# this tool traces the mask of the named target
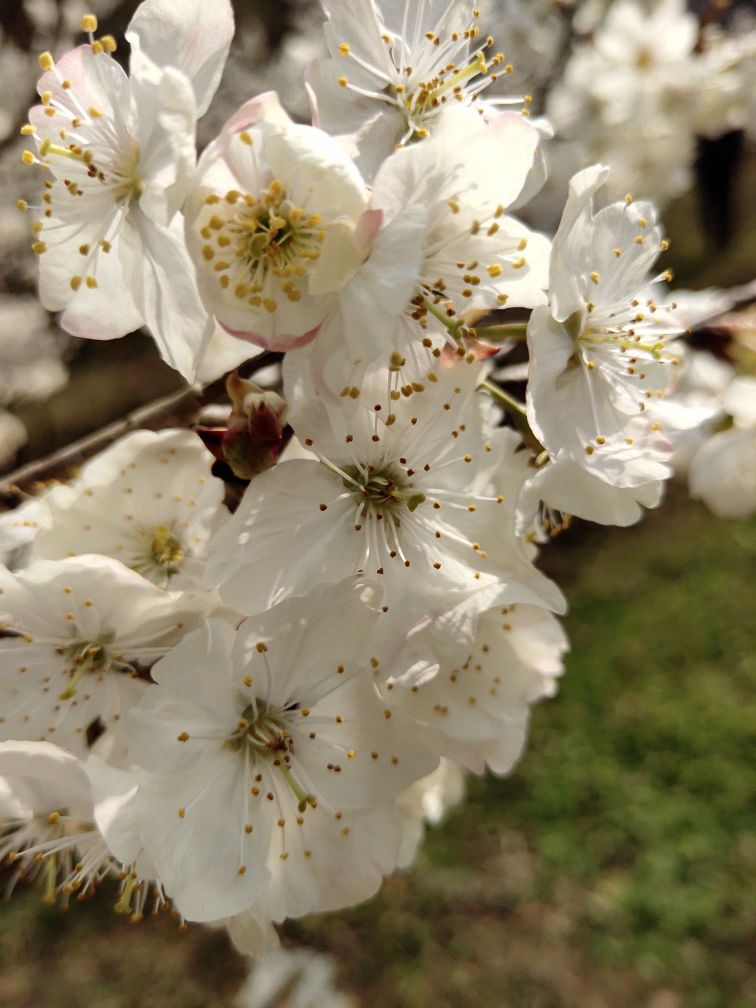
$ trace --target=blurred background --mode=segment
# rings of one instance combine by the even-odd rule
[[[689,499],[683,482],[671,486],[666,503],[636,528],[610,530],[578,523],[543,551],[543,565],[571,601],[566,625],[573,647],[558,696],[534,710],[529,748],[510,779],[469,779],[466,799],[432,829],[414,869],[389,880],[378,897],[353,911],[287,923],[282,942],[331,954],[339,987],[359,1006],[389,1008],[751,1008],[756,1002],[756,975],[749,970],[756,835],[746,813],[754,792],[753,723],[747,704],[756,676],[753,642],[756,530],[752,521],[723,521]],[[663,263],[675,273],[674,289],[707,292],[691,298],[692,345],[724,365],[753,373],[756,359],[756,310],[753,293],[722,294],[756,277],[756,3],[691,2],[697,21],[692,33],[681,3],[636,3],[641,31],[621,17],[622,0],[485,0],[480,21],[513,66],[497,95],[530,95],[533,118],[547,114],[557,133],[549,146],[550,182],[527,210],[530,223],[550,232],[557,226],[569,177],[582,165],[600,160],[612,165],[616,195],[649,196],[660,204],[671,248]],[[62,332],[36,299],[36,263],[18,197],[33,198],[37,177],[22,166],[19,130],[33,101],[39,51],[60,53],[78,43],[80,15],[93,9],[103,29],[121,39],[136,0],[0,0],[0,473],[40,458],[147,403],[181,389],[181,379],[160,361],[150,339],[137,334],[109,343],[75,341]],[[175,920],[159,919],[133,927],[112,913],[108,891],[64,915],[21,886],[0,909],[0,1005],[10,1008],[191,1008],[231,1006],[249,966],[220,933],[195,926],[179,935]],[[237,33],[222,86],[198,133],[203,146],[242,100],[274,87],[295,118],[309,118],[302,70],[322,53],[319,5],[313,0],[236,0]],[[221,345],[202,380],[210,380],[235,363]],[[259,1008],[296,1004],[289,989],[276,1000],[260,1000]]]

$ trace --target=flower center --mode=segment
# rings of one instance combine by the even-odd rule
[[[170,524],[163,524],[148,528],[134,529],[138,534],[138,545],[133,556],[124,561],[135,571],[165,587],[171,578],[180,572],[187,556],[186,545]]]
[[[225,740],[224,747],[249,758],[253,766],[259,761],[267,762],[279,772],[297,800],[299,813],[304,812],[308,806],[315,808],[318,801],[297,778],[292,767],[292,758],[294,751],[294,741],[288,729],[288,713],[299,708],[294,702],[285,708],[274,707],[263,700],[257,699],[245,705],[234,731]],[[258,773],[254,780],[259,782],[262,778]]]
[[[258,700],[245,706],[235,729],[225,741],[225,747],[237,751],[248,750],[253,757],[262,756],[269,756],[274,753],[290,753],[293,748],[293,743],[286,726],[285,712],[268,705],[265,701]]]
[[[283,281],[280,289],[290,301],[300,301],[302,294],[298,283],[308,274],[320,255],[320,249],[326,234],[319,215],[307,213],[288,198],[283,181],[275,179],[256,197],[233,190],[227,192],[223,200],[216,194],[209,195],[205,202],[209,205],[217,205],[218,209],[200,231],[206,242],[202,250],[203,257],[218,275],[218,282],[222,289],[229,289],[234,282],[234,294],[240,300],[247,300],[252,307],[262,307],[271,312],[277,308],[275,299],[264,296],[266,282],[271,276]]]
[[[164,573],[167,578],[178,572],[184,559],[185,553],[183,543],[173,532],[169,526],[161,525],[154,528],[149,535],[149,543],[148,554],[151,565]]]
[[[110,670],[114,663],[106,647],[112,643],[114,636],[112,633],[102,635],[94,640],[75,639],[67,645],[63,645],[58,649],[65,658],[70,667],[67,671],[70,676],[70,681],[59,697],[60,701],[70,699],[75,695],[80,681],[89,673],[101,673]],[[123,667],[123,663],[118,662],[117,665]]]
[[[345,486],[353,491],[358,502],[366,504],[372,512],[387,513],[398,523],[398,512],[405,507],[412,513],[426,500],[425,495],[416,490],[412,482],[405,473],[389,467],[377,471],[372,465],[363,470],[355,466],[343,469],[346,476]]]

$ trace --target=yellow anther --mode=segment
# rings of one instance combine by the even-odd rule
[[[100,38],[100,43],[105,52],[112,54],[117,50],[117,42],[113,35],[105,35]]]
[[[243,131],[238,135],[243,143],[249,146],[253,145],[252,144],[252,138],[247,131]]]
[[[348,84],[348,78],[345,76],[340,76],[337,81],[338,85],[342,88],[346,88]]]
[[[97,54],[101,54],[105,51],[102,43],[98,40],[94,40],[91,44],[90,48],[93,53]]]
[[[36,128],[30,124],[26,124],[21,127],[20,131],[21,135],[30,135],[36,132]]]
[[[350,52],[350,46],[346,42],[342,42],[339,47],[339,52],[342,57],[348,56]]]
[[[99,118],[103,116],[103,112],[95,106],[90,106],[89,113],[92,118]]]
[[[90,14],[84,14],[81,19],[81,30],[88,33],[92,33],[96,31],[98,26],[98,22],[97,18],[94,14],[88,13]]]
[[[35,164],[36,160],[35,156],[32,151],[25,150],[22,154],[22,160],[25,165],[30,166]]]
[[[72,276],[70,280],[70,286],[73,291],[78,291],[82,280],[81,276]]]
[[[32,244],[32,249],[35,254],[39,255],[43,254],[46,250],[47,246],[43,241],[37,241]]]
[[[90,289],[96,289],[98,286],[95,276],[87,276],[86,281],[86,286]]]
[[[600,274],[594,271],[589,274],[591,280],[594,284],[598,284],[600,281]]]
[[[28,211],[28,203],[22,199],[18,199],[16,203],[17,208],[23,212]]]
[[[38,59],[40,69],[45,72],[53,69],[55,64],[52,54],[48,51],[41,53]]]

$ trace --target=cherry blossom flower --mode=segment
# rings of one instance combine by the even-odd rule
[[[0,863],[8,859],[13,867],[9,888],[10,892],[20,877],[26,877],[41,882],[45,901],[53,904],[60,895],[65,906],[71,893],[87,894],[112,870],[113,860],[93,821],[93,806],[89,781],[81,763],[75,756],[48,742],[0,741],[0,784],[4,784],[6,792],[0,807]]]
[[[374,360],[384,363],[427,357],[428,337],[440,332],[453,344],[445,324],[468,311],[506,306],[531,308],[545,303],[550,243],[544,236],[531,231],[509,213],[527,193],[531,179],[538,176],[540,132],[518,113],[500,112],[486,125],[455,108],[444,114],[432,139],[395,152],[384,162],[375,180],[371,206],[382,222],[369,253],[352,278],[339,290],[335,310],[311,348],[316,364],[337,392],[345,381],[359,388],[361,372]]]
[[[128,33],[134,46],[130,78],[110,55],[116,45],[111,36],[95,41],[96,17],[86,14],[81,24],[90,34],[90,43],[65,54],[57,64],[48,52],[39,57],[43,74],[37,87],[43,104],[33,107],[27,131],[36,141],[36,152],[25,151],[24,160],[45,172],[44,190],[33,228],[40,267],[40,298],[46,309],[62,312],[61,325],[76,337],[115,339],[145,324],[149,328],[165,360],[191,381],[213,328],[198,296],[191,263],[184,244],[180,209],[194,174],[197,104],[205,108],[214,90],[234,26],[228,0],[213,6],[214,31],[207,33],[201,3],[182,0],[178,8],[158,0],[147,0],[136,11]]]
[[[558,620],[548,611],[537,606],[512,604],[486,611],[477,621],[473,644],[462,661],[454,660],[460,644],[456,635],[449,640],[448,627],[455,624],[447,615],[438,623],[413,636],[410,645],[413,650],[435,655],[439,670],[435,675],[409,687],[390,676],[382,689],[387,704],[417,722],[418,730],[427,732],[433,749],[453,758],[471,770],[480,773],[488,766],[495,774],[507,774],[521,754],[526,734],[529,705],[540,697],[555,693],[554,678],[562,673],[562,654],[567,648],[567,640]]]
[[[229,332],[270,349],[287,350],[313,340],[333,304],[332,289],[336,289],[358,268],[366,254],[375,228],[374,215],[366,215],[369,194],[356,168],[334,139],[316,128],[294,124],[280,106],[274,93],[265,94],[244,104],[225,125],[218,139],[209,145],[199,161],[197,184],[186,205],[186,240],[195,264],[200,292],[207,308]]]
[[[113,559],[91,556],[61,561],[40,561],[14,574],[0,568],[0,615],[4,624],[0,644],[0,739],[25,738],[54,741],[82,755],[89,746],[89,734],[120,720],[123,713],[141,697],[148,684],[140,675],[203,618],[204,612],[196,599],[184,601],[179,594],[164,592]]]
[[[440,112],[457,103],[471,107],[481,93],[502,73],[510,71],[501,53],[490,52],[494,39],[482,36],[478,22],[480,12],[471,5],[436,0],[398,3],[379,0],[322,0],[328,19],[323,28],[331,57],[314,63],[307,72],[315,122],[333,135],[342,137],[350,146],[366,176],[371,179],[383,159],[398,145],[403,146],[432,134]]]
[[[584,163],[600,161],[611,166],[612,175],[606,184],[613,200],[641,186],[659,201],[670,200],[691,186],[691,166],[695,156],[694,120],[700,72],[693,57],[699,28],[697,19],[682,0],[663,0],[649,6],[635,0],[621,0],[610,4],[605,17],[589,42],[575,46],[562,76],[549,95],[546,113],[561,138],[580,142]]]
[[[52,518],[36,536],[31,551],[31,558],[58,559],[88,553],[97,553],[113,557],[161,587],[174,589],[199,588],[211,534],[228,516],[223,504],[224,486],[211,475],[212,458],[196,435],[188,431],[170,429],[158,432],[137,431],[127,435],[83,466],[74,484],[56,488],[44,498]]]
[[[534,433],[553,459],[560,451],[576,465],[615,487],[638,487],[670,476],[671,445],[659,434],[660,423],[653,417],[653,401],[668,386],[675,357],[666,348],[665,339],[681,330],[669,307],[657,304],[647,290],[652,281],[647,274],[664,245],[651,203],[617,202],[594,214],[593,197],[605,180],[608,169],[598,166],[579,172],[571,181],[570,194],[552,249],[550,289],[551,308],[536,308],[528,326],[530,373],[527,395],[528,420]],[[628,428],[629,422],[647,412],[647,423],[635,423],[632,435]],[[639,426],[644,434],[639,441],[635,434]]]
[[[227,624],[214,620],[180,644],[151,671],[157,683],[128,719],[129,755],[140,769],[137,799],[140,832],[169,895],[187,920],[214,920],[256,909],[274,920],[349,904],[371,895],[395,862],[401,830],[393,799],[413,780],[429,772],[437,760],[412,738],[400,716],[392,716],[373,689],[370,660],[380,613],[362,601],[366,589],[349,582],[279,606],[243,624],[237,635]]]
[[[489,430],[483,408],[488,401],[475,391],[482,375],[482,365],[462,359],[440,371],[433,382],[416,372],[412,383],[401,387],[389,369],[373,369],[356,406],[350,398],[313,394],[308,370],[295,358],[285,359],[285,386],[293,429],[314,458],[285,460],[252,481],[235,515],[212,540],[207,569],[208,583],[219,584],[222,599],[242,612],[259,613],[278,601],[361,572],[383,580],[386,606],[405,619],[414,606],[423,614],[433,593],[476,591],[485,585],[514,582],[523,592],[545,590],[540,581],[531,589],[536,572],[524,567],[516,547],[509,549],[505,519],[505,493],[498,483],[506,483],[509,446],[502,431]],[[506,494],[516,496],[519,483]]]

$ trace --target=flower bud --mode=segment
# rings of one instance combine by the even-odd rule
[[[287,407],[283,399],[275,392],[262,389],[253,382],[240,378],[236,372],[227,379],[227,391],[232,404],[228,425],[224,432],[217,432],[212,446],[208,445],[216,456],[227,463],[238,478],[248,481],[275,464],[283,446]]]

